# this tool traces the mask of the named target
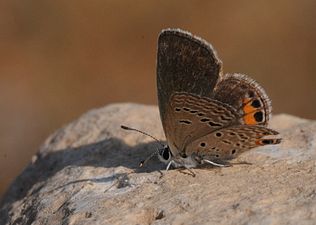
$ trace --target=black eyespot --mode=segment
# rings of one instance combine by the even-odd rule
[[[251,106],[253,106],[255,108],[259,108],[261,105],[260,101],[257,99],[256,99],[252,101]]]
[[[262,122],[263,120],[263,114],[260,110],[258,113],[257,111],[254,115],[255,120],[258,122]]]
[[[222,135],[222,133],[218,132],[215,134],[217,137],[221,137]]]
[[[179,108],[175,108],[175,111],[181,111],[181,109]]]
[[[217,148],[215,147],[210,148],[213,150],[214,150]]]
[[[230,132],[229,135],[231,136],[235,136],[237,134],[233,132]]]
[[[236,152],[236,150],[234,148],[232,151],[232,154],[235,154]]]
[[[218,155],[214,155],[218,158],[220,156]]]
[[[204,142],[200,143],[201,148],[202,147],[205,147],[207,145],[205,144],[207,143]]]
[[[200,116],[204,116],[206,114],[202,113],[199,113],[196,115]]]
[[[234,145],[239,146],[240,146],[240,143],[237,143]]]
[[[199,121],[203,122],[208,122],[210,120],[208,118],[204,118]]]
[[[183,110],[186,111],[190,111],[190,109],[184,107]]]
[[[263,139],[262,142],[262,144],[272,144],[275,142],[271,139]]]
[[[191,110],[190,113],[195,114],[197,111],[198,110]]]

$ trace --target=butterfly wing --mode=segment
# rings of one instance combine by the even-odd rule
[[[167,114],[165,124],[167,140],[173,154],[175,155],[184,153],[186,146],[193,141],[212,132],[221,128],[233,125],[233,123],[238,124],[238,115],[234,109],[228,105],[215,100],[186,93],[174,93],[171,97],[167,110]]]
[[[171,96],[176,92],[183,92],[190,93],[204,97],[211,97],[214,88],[221,74],[222,64],[215,51],[210,44],[203,40],[194,36],[187,32],[176,29],[166,29],[168,30],[163,30],[159,36],[158,43],[157,66],[157,78],[158,100],[161,118],[165,133],[166,131],[166,121],[168,104],[169,104]]]
[[[262,145],[271,144],[278,144],[282,140],[276,136],[279,132],[266,128],[271,114],[271,102],[264,90],[257,82],[245,75],[237,74],[227,75],[223,76],[214,89],[214,95],[212,101],[216,100],[222,103],[224,107],[230,106],[238,114],[227,123],[215,130],[204,131],[205,136],[198,135],[191,143],[189,143],[183,148],[186,155],[190,155],[194,153],[198,154],[200,158],[204,158],[212,161],[217,160],[225,160],[233,158],[243,152]],[[273,135],[269,138],[266,138],[270,135]]]
[[[267,126],[272,111],[271,102],[269,98],[263,88],[254,80],[245,75],[239,74],[226,74],[218,83],[215,88],[213,98],[223,103],[225,103],[233,107],[240,114],[239,118],[243,118],[240,120],[240,124],[253,125],[260,125]]]
[[[279,134],[275,131],[266,128],[271,112],[270,100],[261,87],[255,81],[244,75],[235,74],[222,76],[222,64],[215,51],[207,42],[188,33],[177,29],[163,30],[159,37],[158,44],[157,69],[157,79],[158,99],[161,119],[169,146],[174,156],[182,156],[198,154],[203,158],[212,160],[217,159],[228,159],[236,156],[240,153],[260,145],[280,143],[280,138],[264,139],[265,136]],[[198,145],[202,142],[213,147],[209,148]],[[217,137],[218,132],[222,132],[224,137]],[[236,136],[228,136],[234,133]]]
[[[175,155],[190,155],[198,149],[204,149],[205,152],[210,151],[210,155],[215,153],[213,147],[216,147],[217,151],[221,151],[229,153],[229,149],[233,147],[228,144],[236,144],[235,149],[237,155],[242,152],[261,145],[279,143],[279,138],[275,137],[270,138],[271,142],[263,141],[265,136],[278,134],[279,133],[261,125],[249,125],[245,123],[244,118],[247,114],[237,112],[234,108],[229,105],[213,99],[193,95],[186,93],[176,93],[172,95],[168,110],[168,114],[166,124],[166,134],[171,151]],[[200,142],[213,143],[212,148],[199,148]],[[223,158],[227,159],[226,154]],[[238,142],[246,142],[243,144]],[[221,142],[222,138],[225,141]],[[220,136],[222,132],[224,135]],[[206,138],[210,140],[205,141]]]
[[[206,135],[195,140],[186,146],[186,154],[194,156],[200,159],[205,159],[213,161],[222,160],[228,160],[237,157],[238,155],[255,147],[271,144],[277,144],[281,142],[280,138],[276,136],[278,132],[263,126],[251,125],[253,126],[245,125],[237,125],[231,127],[220,129]]]

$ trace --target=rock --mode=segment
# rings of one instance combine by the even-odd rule
[[[314,224],[316,220],[316,175],[315,171],[316,149],[316,122],[284,114],[275,116],[271,122],[271,127],[280,131],[284,141],[280,145],[260,147],[241,155],[236,161],[248,161],[252,165],[240,164],[233,167],[194,169],[195,178],[184,171],[175,170],[163,171],[163,177],[159,171],[166,167],[155,158],[142,168],[138,168],[139,162],[155,151],[157,144],[150,138],[137,133],[120,129],[121,123],[147,132],[161,139],[164,138],[157,107],[132,104],[114,104],[103,108],[90,111],[75,121],[52,134],[41,147],[37,155],[32,158],[32,162],[14,182],[1,201],[0,224],[163,224]]]

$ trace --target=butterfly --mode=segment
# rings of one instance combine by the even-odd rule
[[[161,120],[168,145],[158,151],[159,159],[168,164],[167,169],[171,166],[178,167],[192,168],[204,164],[209,164],[220,166],[244,152],[259,146],[279,144],[281,140],[278,132],[267,127],[271,114],[271,101],[262,87],[254,80],[243,74],[223,74],[222,63],[212,45],[200,38],[180,29],[165,29],[160,34],[158,40],[157,67],[157,79],[158,101]]]

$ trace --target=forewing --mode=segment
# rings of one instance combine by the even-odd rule
[[[187,32],[177,29],[166,29],[168,30],[163,30],[159,36],[158,43],[157,68],[157,78],[158,100],[161,118],[164,129],[166,133],[166,114],[171,112],[167,110],[172,94],[178,92],[184,92],[189,93],[203,97],[211,97],[214,88],[217,82],[221,72],[221,62],[212,46],[205,41]]]

